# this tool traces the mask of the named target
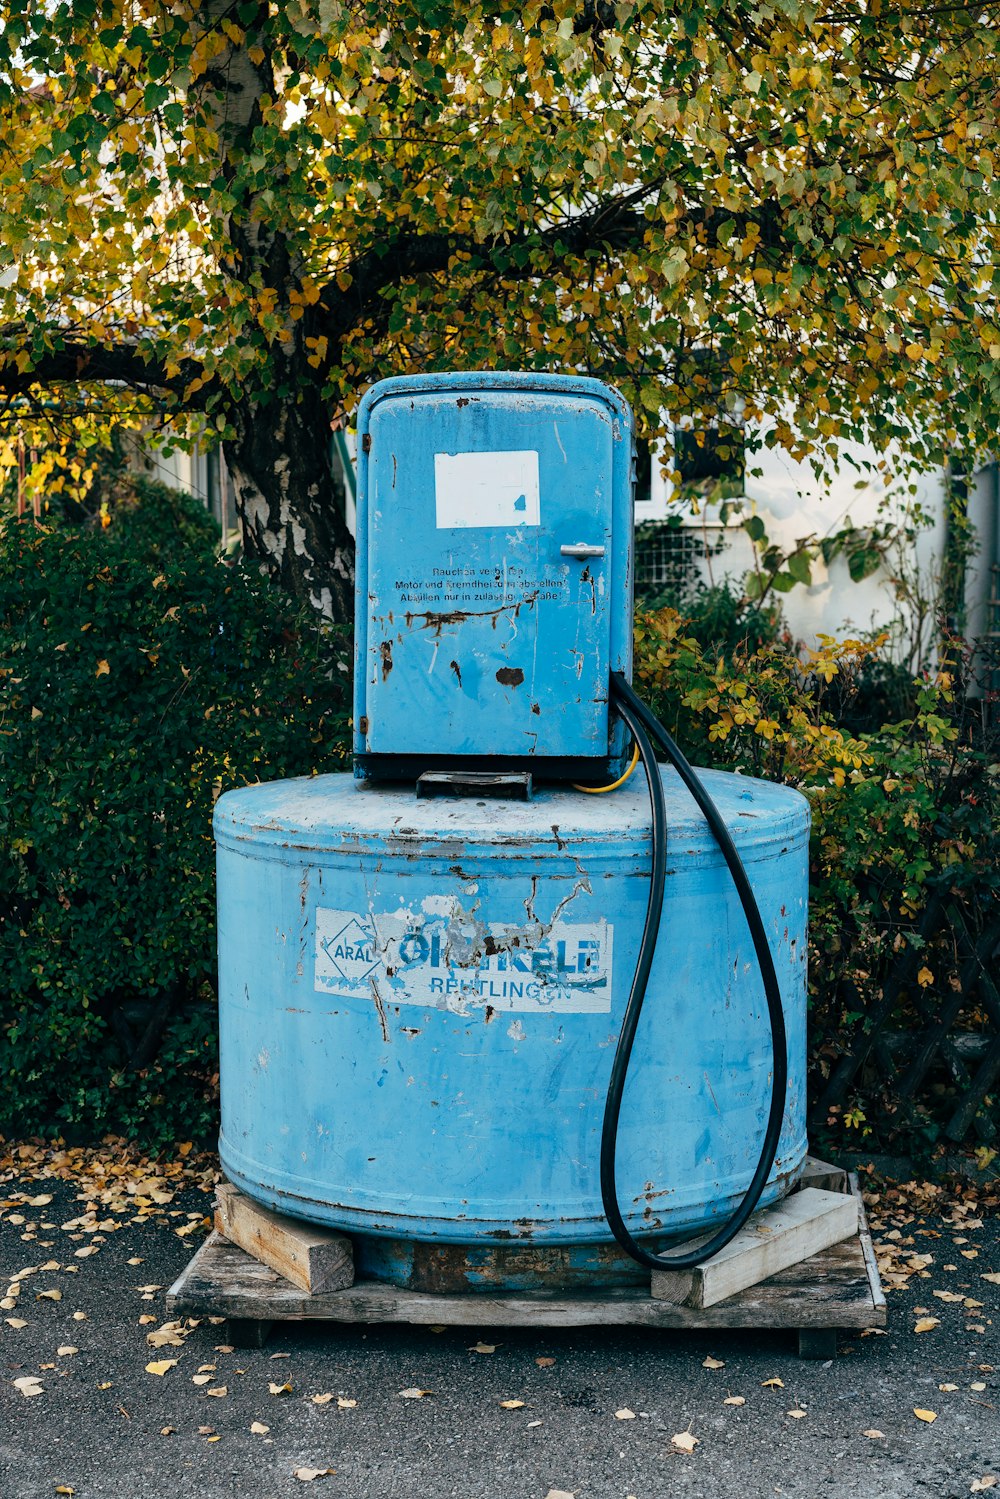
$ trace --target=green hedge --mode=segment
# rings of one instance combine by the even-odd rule
[[[223,565],[215,554],[215,530],[195,501],[146,483],[132,505],[117,506],[108,529],[9,522],[0,531],[0,884],[0,1134],[114,1130],[155,1142],[207,1136],[215,1124],[216,1058],[214,871],[210,816],[217,794],[233,785],[345,766],[349,678],[342,640],[321,631],[254,570]]]
[[[946,1013],[953,1030],[991,1033],[983,1003],[990,953],[1000,940],[1000,746],[976,731],[976,714],[955,685],[963,650],[958,641],[938,669],[893,692],[902,716],[884,723],[870,716],[883,702],[882,683],[899,670],[883,659],[884,642],[822,638],[816,652],[794,653],[774,630],[743,643],[732,628],[722,643],[672,609],[637,616],[636,684],[697,764],[713,764],[797,786],[809,799],[812,811],[809,960],[811,1096],[814,1143],[828,1130],[835,1144],[911,1152],[936,1147],[963,1099],[953,1077],[933,1069],[912,1096],[898,1087],[913,1037]],[[827,1089],[840,1058],[883,1025],[903,1044],[900,1063],[876,1047],[849,1085]],[[995,1086],[983,1102],[979,1135],[992,1139],[997,1094]]]

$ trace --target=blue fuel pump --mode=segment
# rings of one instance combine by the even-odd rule
[[[592,379],[528,374],[464,373],[392,378],[371,388],[359,409],[358,569],[355,678],[355,773],[228,792],[218,803],[222,1162],[232,1181],[272,1208],[350,1231],[360,1272],[419,1289],[628,1284],[640,1270],[695,1266],[729,1242],[753,1211],[791,1188],[805,1158],[805,935],[808,805],[797,792],[734,775],[695,771],[632,688],[634,438],[631,411],[619,393]],[[668,1257],[663,1248],[707,1231],[699,1246]]]

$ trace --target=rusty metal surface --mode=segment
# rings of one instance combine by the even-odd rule
[[[537,1245],[454,1245],[422,1241],[354,1236],[355,1261],[361,1275],[411,1290],[437,1294],[476,1293],[491,1295],[498,1291],[551,1292],[602,1287],[649,1286],[649,1275],[613,1243],[548,1247]]]

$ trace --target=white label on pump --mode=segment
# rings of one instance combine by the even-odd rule
[[[316,991],[377,999],[384,1005],[436,1008],[463,1014],[487,1007],[506,1012],[608,1014],[611,1006],[613,926],[607,922],[510,925],[477,921],[459,909],[447,916],[428,916],[403,909],[390,913],[362,914],[317,908],[314,977]]]
[[[538,452],[534,450],[513,450],[495,452],[435,453],[436,528],[539,526],[540,520]]]

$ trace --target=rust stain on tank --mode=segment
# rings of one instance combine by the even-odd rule
[[[524,672],[520,668],[508,667],[500,667],[496,673],[496,680],[502,685],[514,687],[519,686],[524,680]]]
[[[455,659],[450,662],[450,667],[456,677],[459,687],[462,685],[461,671],[458,663]]]
[[[383,682],[386,681],[393,667],[392,654],[392,644],[391,640],[387,639],[382,641],[380,646],[381,672]]]
[[[495,630],[499,616],[510,615],[517,620],[522,608],[535,606],[538,596],[538,590],[521,599],[486,610],[469,610],[457,609],[445,611],[407,612],[405,616],[406,627],[411,628],[420,621],[419,628],[432,630],[439,638],[445,626],[464,623],[473,619],[488,619]]]

